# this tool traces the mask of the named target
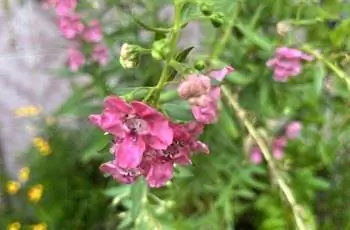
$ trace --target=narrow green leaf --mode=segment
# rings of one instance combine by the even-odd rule
[[[104,149],[109,146],[111,139],[111,137],[107,135],[105,135],[101,132],[99,132],[99,136],[96,138],[95,138],[93,142],[91,142],[89,146],[87,146],[83,154],[82,161],[88,161],[98,156],[99,156],[101,150]]]
[[[145,182],[143,178],[140,178],[132,185],[131,190],[131,199],[132,203],[131,210],[131,217],[134,222],[138,217],[141,211],[142,207],[145,197],[147,189]]]
[[[140,20],[134,16],[132,15],[133,20],[139,25],[143,28],[149,31],[156,32],[154,33],[161,34],[165,34],[170,31],[169,29],[161,28],[155,28],[147,25]]]
[[[226,76],[225,81],[235,84],[240,85],[246,85],[251,83],[254,82],[255,78],[251,75],[244,75],[241,73],[237,71],[235,71]]]
[[[186,101],[182,101],[175,103],[176,102],[171,103],[167,103],[163,105],[163,108],[165,111],[173,120],[178,121],[189,121],[194,120],[190,106]]]
[[[318,96],[321,95],[323,87],[323,83],[324,79],[326,76],[326,71],[325,67],[322,62],[321,64],[320,62],[315,65],[314,77],[314,81],[315,91]]]

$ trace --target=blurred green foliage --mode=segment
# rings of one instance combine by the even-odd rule
[[[116,94],[131,98],[143,98],[158,81],[162,66],[149,55],[143,55],[139,67],[131,70],[123,69],[119,63],[115,48],[125,42],[150,48],[154,39],[165,37],[160,33],[150,32],[151,39],[142,39],[139,32],[147,27],[168,28],[172,24],[159,19],[157,13],[168,1],[104,1],[98,9],[92,9],[90,1],[79,1],[79,8],[93,17],[111,12],[116,14],[116,21],[106,17],[100,18],[106,30],[105,40],[111,51],[113,60],[103,68],[90,63],[77,73],[72,73],[65,68],[56,72],[61,76],[72,80],[73,96],[54,114],[56,118],[73,117],[78,119],[77,128],[54,126],[46,127],[43,136],[47,138],[53,151],[51,155],[42,158],[34,148],[28,151],[26,163],[32,170],[29,182],[21,190],[25,190],[33,184],[40,183],[45,187],[43,198],[38,204],[29,205],[25,197],[6,196],[11,203],[3,213],[1,229],[14,220],[29,224],[46,221],[49,229],[209,229],[242,229],[283,230],[294,229],[293,217],[289,207],[265,164],[255,165],[249,162],[244,145],[249,135],[233,111],[226,103],[222,103],[219,121],[207,127],[201,138],[210,148],[210,156],[199,155],[194,158],[192,167],[177,167],[175,178],[164,188],[146,191],[142,180],[133,185],[121,185],[102,176],[98,169],[99,164],[109,159],[107,144],[111,141],[99,131],[79,119],[87,120],[87,115],[100,112],[102,98],[108,94]],[[278,135],[282,127],[275,128],[270,125],[271,121],[301,120],[304,127],[301,138],[288,142],[285,158],[277,163],[278,168],[292,189],[302,209],[308,229],[350,229],[349,192],[350,171],[347,141],[350,133],[349,104],[349,93],[344,82],[320,60],[304,65],[303,73],[287,83],[274,83],[271,71],[264,65],[277,46],[300,46],[306,43],[319,50],[327,60],[340,68],[345,68],[348,63],[345,54],[349,53],[348,27],[349,19],[345,18],[334,28],[329,28],[328,21],[340,18],[340,13],[349,13],[349,4],[338,1],[325,1],[321,4],[316,1],[260,0],[240,1],[218,0],[213,2],[213,10],[224,13],[224,25],[217,29],[208,21],[200,22],[202,37],[200,47],[194,47],[187,60],[190,66],[203,57],[212,55],[237,69],[224,82],[231,90],[238,93],[241,106],[247,110],[256,127],[262,129],[271,137]],[[168,91],[161,94],[164,110],[176,120],[192,120],[187,104],[181,103],[173,91]],[[295,29],[303,29],[307,34],[307,39],[301,42],[292,36],[281,37],[276,32],[276,23],[285,20],[293,20]],[[195,1],[189,1],[181,17],[184,23],[201,15]],[[81,74],[90,76],[91,81],[84,85],[73,83]],[[135,13],[136,21],[130,15]],[[136,8],[143,9],[136,13]]]

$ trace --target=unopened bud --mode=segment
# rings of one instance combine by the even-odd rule
[[[188,76],[186,80],[181,83],[178,89],[178,93],[180,97],[187,100],[188,99],[195,97],[200,97],[201,95],[208,94],[210,90],[211,84],[210,78],[206,76],[202,75],[193,74],[193,75]]]
[[[292,27],[288,21],[281,21],[277,23],[276,28],[277,32],[280,36],[284,36],[293,29],[292,28]]]
[[[119,61],[123,68],[133,68],[137,66],[139,62],[139,55],[138,51],[137,46],[128,44],[129,43],[124,43],[121,48]]]
[[[210,16],[210,18],[212,25],[216,28],[218,28],[223,25],[224,21],[224,14],[220,12],[219,12],[217,13],[216,13]]]
[[[203,60],[199,60],[195,62],[194,67],[195,69],[199,70],[199,71],[204,69],[206,65],[205,61]]]
[[[212,15],[212,4],[206,2],[202,2],[204,3],[201,3],[200,7],[200,11],[204,14],[202,15],[208,16]]]
[[[153,58],[157,60],[161,60],[166,58],[170,52],[170,50],[167,44],[167,40],[163,39],[161,40],[155,41],[152,46],[152,49],[151,54]]]

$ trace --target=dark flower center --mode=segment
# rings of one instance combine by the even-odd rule
[[[131,132],[137,134],[146,131],[148,128],[147,122],[141,119],[137,118],[129,118],[131,119],[126,119],[125,124]]]

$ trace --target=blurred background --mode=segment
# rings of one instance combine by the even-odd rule
[[[103,44],[108,51],[106,63],[93,56],[94,43],[67,38],[67,29],[61,24],[55,0],[1,0],[0,14],[0,229],[55,229],[100,230],[121,229],[246,229],[295,229],[293,214],[264,161],[254,161],[251,156],[252,138],[229,105],[223,101],[218,122],[206,128],[201,140],[208,144],[212,154],[195,156],[192,166],[177,169],[174,179],[162,189],[149,189],[146,204],[140,201],[145,193],[143,188],[121,184],[106,177],[99,171],[99,164],[111,159],[107,146],[110,142],[101,131],[89,124],[87,116],[100,111],[103,98],[110,94],[125,95],[135,90],[137,86],[149,87],[157,83],[162,65],[149,55],[141,56],[138,68],[125,70],[119,62],[120,47],[124,43],[137,44],[143,47],[152,47],[152,42],[163,36],[149,31],[148,26],[170,28],[173,17],[172,0],[101,1],[79,0],[75,9],[86,28],[96,19],[101,26],[103,37],[99,44]],[[222,14],[224,24],[217,29],[210,21],[201,19],[200,5],[207,1],[191,1],[183,12],[183,22],[191,21],[183,30],[178,45],[178,50],[194,47],[186,61],[192,66],[214,52],[220,61],[236,68],[235,74],[228,83],[231,90],[238,92],[240,105],[246,110],[257,129],[270,141],[283,134],[286,125],[296,120],[301,123],[302,129],[298,137],[288,142],[282,157],[276,160],[279,172],[291,187],[309,229],[350,229],[350,196],[349,115],[349,89],[346,84],[349,72],[349,4],[345,1],[329,1],[254,0],[248,1],[218,0],[213,2],[212,11]],[[299,47],[306,44],[314,47],[324,57],[304,65],[303,74],[287,83],[275,82],[265,63],[274,53],[275,46]],[[85,58],[77,70],[72,69],[72,61],[81,62],[69,52],[72,47],[80,49]],[[164,102],[178,103],[174,86],[170,85],[167,92],[161,95]],[[343,78],[336,76],[340,73],[329,67],[329,63],[342,71]],[[188,114],[177,114],[181,120]],[[216,44],[222,44],[221,49],[215,49]]]

